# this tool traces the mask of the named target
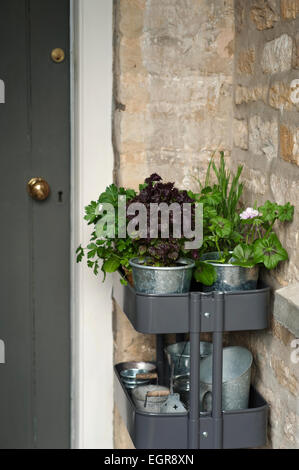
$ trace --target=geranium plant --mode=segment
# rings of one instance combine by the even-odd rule
[[[211,285],[215,282],[217,275],[213,266],[209,264],[209,260],[200,261],[202,253],[218,251],[219,260],[212,259],[214,263],[227,263],[248,268],[259,264],[263,265],[268,269],[274,269],[280,261],[288,260],[288,255],[274,230],[276,221],[285,222],[292,222],[294,207],[289,203],[281,205],[268,201],[262,206],[249,207],[245,210],[240,208],[240,201],[243,190],[243,184],[239,182],[243,167],[239,166],[234,176],[226,169],[224,156],[221,152],[219,168],[212,159],[208,168],[206,179],[199,193],[190,195],[203,204],[204,224],[204,239],[202,248],[198,252],[194,252],[193,256],[196,260],[196,267],[195,276],[196,280],[206,285]],[[212,169],[217,180],[215,184],[210,184],[210,173]]]

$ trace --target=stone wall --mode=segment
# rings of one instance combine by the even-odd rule
[[[170,181],[175,181],[184,186],[190,185],[190,169],[201,168],[215,149],[222,148],[230,155],[232,144],[231,139],[233,48],[234,29],[232,0],[116,0],[115,5],[115,85],[114,141],[116,158],[116,177],[119,183],[136,187],[147,176],[154,170]]]
[[[156,172],[169,181],[175,181],[179,187],[191,187],[194,183],[191,175],[195,172],[205,170],[210,156],[217,148],[224,149],[228,157],[232,152],[232,129],[231,125],[233,112],[232,93],[234,23],[233,0],[115,0],[114,87],[114,123],[115,179],[119,184],[136,188],[151,172]],[[115,309],[114,313],[115,329],[115,362],[131,359],[152,359],[154,355],[152,339],[137,334],[123,317],[122,313]],[[127,448],[133,446],[116,410],[115,427],[115,448]]]
[[[249,205],[255,202],[262,203],[268,199],[281,203],[289,201],[296,206],[294,222],[278,229],[281,240],[289,252],[290,260],[282,264],[271,274],[264,272],[263,277],[274,287],[284,286],[299,281],[299,193],[298,189],[299,175],[299,149],[298,145],[299,129],[299,101],[296,95],[296,79],[299,79],[298,41],[299,21],[299,0],[236,0],[235,5],[236,36],[235,47],[234,104],[234,145],[232,161],[233,166],[242,163],[244,167],[244,174],[246,186],[244,200]],[[273,320],[270,331],[245,335],[233,335],[231,342],[246,344],[254,353],[256,367],[255,384],[270,404],[269,446],[275,448],[299,448],[299,414],[298,397],[299,367],[291,361],[293,334],[281,325],[280,321]]]
[[[282,265],[270,275],[262,274],[273,287],[280,287],[299,280],[298,222],[299,194],[296,184],[299,176],[299,115],[297,109],[295,79],[299,78],[299,37],[296,32],[299,24],[299,6],[297,0],[235,0],[197,0],[114,0],[114,88],[113,139],[115,154],[115,181],[122,185],[137,188],[139,183],[153,171],[182,187],[195,187],[191,174],[205,171],[210,155],[217,149],[223,149],[232,167],[244,163],[245,199],[248,205],[270,199],[282,203],[289,200],[297,207],[294,223],[286,228],[279,227],[280,235],[290,254],[290,261]],[[291,342],[295,337],[277,321],[273,319],[271,328],[268,332],[232,335],[229,342],[246,344],[254,353],[255,367],[254,383],[271,404],[268,447],[299,447],[297,394],[298,390],[298,366],[291,362]],[[115,362],[133,359],[154,359],[153,338],[137,334],[125,319],[122,313],[115,307],[114,312]],[[131,448],[132,444],[116,410],[115,417],[115,448]]]

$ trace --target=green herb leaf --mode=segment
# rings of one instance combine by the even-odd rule
[[[94,243],[92,243],[87,246],[88,250],[97,250],[97,245]]]
[[[81,245],[77,248],[76,253],[77,254],[76,261],[77,263],[81,262],[85,255],[84,252],[84,250]]]
[[[211,220],[211,224],[210,228],[212,232],[215,232],[218,237],[223,238],[227,238],[231,235],[232,229],[232,225],[230,221],[222,217],[215,217]]]
[[[99,267],[99,263],[97,259],[94,264],[94,268],[93,270],[95,275],[97,276],[98,275]]]
[[[116,271],[120,266],[120,262],[118,259],[114,258],[111,257],[103,263],[103,265],[102,269],[107,273],[112,273]]]
[[[278,208],[277,204],[273,203],[268,200],[264,205],[258,208],[259,211],[262,215],[262,219],[267,222],[272,223],[277,219],[278,215]]]
[[[204,205],[203,211],[203,215],[204,219],[208,221],[213,218],[217,217],[217,212],[216,208]]]
[[[93,259],[96,255],[97,253],[97,249],[93,249],[89,251],[87,255],[88,260],[89,259]]]
[[[238,244],[242,242],[243,238],[243,237],[239,232],[235,231],[234,230],[231,234],[231,240],[235,243],[233,244]]]
[[[288,260],[288,255],[286,251],[282,246],[276,234],[272,232],[269,237],[256,240],[254,244],[254,255],[255,259],[264,264],[267,269],[273,269],[277,266],[280,261]]]
[[[208,286],[211,286],[217,279],[217,274],[216,270],[213,265],[200,261],[199,260],[196,264],[196,268],[194,272],[194,277],[196,281]]]
[[[135,190],[131,189],[127,189],[126,192],[127,199],[130,200],[136,197],[136,194]]]
[[[281,222],[290,222],[293,220],[294,210],[294,206],[292,206],[289,202],[283,206],[279,206],[278,209],[278,217]]]
[[[115,207],[117,206],[118,202],[118,198],[119,192],[117,186],[114,184],[113,184],[106,188],[105,192],[100,195],[98,203],[107,203],[111,204]]]
[[[196,200],[196,197],[198,197],[198,195],[194,193],[190,190],[188,191],[187,192],[188,195],[191,199]]]
[[[215,207],[216,207],[220,204],[222,200],[222,196],[220,192],[217,190],[212,191],[214,192],[209,192],[202,194],[204,195],[200,197],[200,202],[204,204],[205,205],[209,205]]]
[[[91,201],[90,205],[85,207],[85,214],[86,214],[84,218],[88,223],[89,225],[93,223],[98,217],[97,213],[96,212],[98,204],[94,201]]]
[[[233,260],[231,264],[249,268],[254,267],[256,263],[254,256],[254,250],[252,245],[247,245],[244,243],[236,246],[233,252],[232,256]]]

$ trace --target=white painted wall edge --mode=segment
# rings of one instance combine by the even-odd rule
[[[100,277],[97,279],[85,264],[74,264],[74,250],[81,242],[86,247],[91,230],[83,223],[84,207],[92,200],[96,200],[98,196],[112,180],[113,169],[112,126],[111,121],[113,76],[112,72],[113,16],[113,0],[71,0],[72,57],[72,136],[72,290],[71,294],[72,304],[72,447],[86,449],[113,448],[113,351],[111,282],[107,281],[103,284]]]

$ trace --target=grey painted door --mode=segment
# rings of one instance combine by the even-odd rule
[[[0,448],[67,448],[70,444],[70,350],[69,271],[70,209],[69,205],[70,177],[69,30],[69,4],[67,0],[0,0],[0,79],[5,83],[5,103],[0,105],[0,252],[0,339],[5,343],[5,364],[0,364]],[[27,192],[26,185],[29,178],[42,176],[47,180],[51,189],[50,197],[41,203],[31,199]],[[64,49],[66,58],[62,63],[55,63],[51,58],[51,51],[58,47]]]

